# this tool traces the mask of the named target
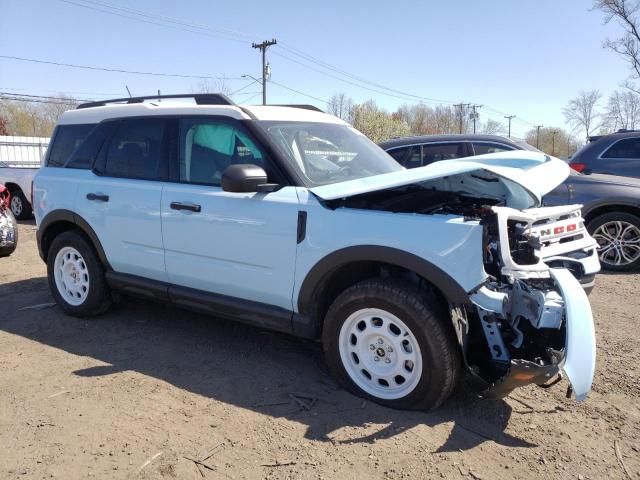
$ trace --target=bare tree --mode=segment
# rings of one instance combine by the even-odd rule
[[[0,136],[4,136],[9,135],[7,127],[7,120],[1,117],[0,118]]]
[[[544,152],[548,154],[560,157],[569,157],[577,150],[579,143],[570,133],[563,129],[556,127],[544,127],[540,129],[538,138],[538,131],[535,127],[526,133],[525,140],[528,144],[535,146]]]
[[[624,33],[621,37],[614,39],[608,39],[604,41],[604,46],[621,55],[624,60],[628,62],[631,68],[631,77],[629,81],[625,83],[625,87],[640,93],[633,82],[640,79],[640,28],[638,14],[640,10],[640,3],[636,0],[594,0],[594,8],[602,11],[605,15],[604,23],[607,24],[613,20],[617,22],[622,28]]]
[[[506,130],[505,125],[498,121],[492,119],[488,119],[481,127],[480,132],[484,134],[491,135],[497,135],[504,134]]]
[[[599,127],[596,123],[600,115],[596,110],[597,103],[601,97],[601,93],[597,90],[580,91],[579,96],[571,100],[563,110],[566,122],[576,130],[584,130],[587,138],[595,130]]]
[[[4,118],[6,122],[6,130],[10,135],[27,136],[37,136],[46,137],[50,136],[59,116],[66,110],[74,109],[80,103],[71,97],[61,94],[51,97],[46,103],[29,102],[22,100],[6,100],[0,101],[0,116]]]
[[[191,93],[221,93],[225,95],[231,95],[232,90],[226,83],[225,79],[210,79],[206,78],[201,80],[198,84],[191,88]]]
[[[332,96],[329,100],[327,108],[327,112],[332,115],[336,116],[349,123],[353,123],[353,100],[344,93],[337,93]]]
[[[609,97],[604,118],[603,127],[603,131],[608,132],[620,129],[635,129],[640,122],[640,95],[629,90],[623,91],[614,91]]]

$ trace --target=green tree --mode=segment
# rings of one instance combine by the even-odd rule
[[[375,143],[399,136],[405,136],[410,133],[410,129],[407,123],[396,114],[392,114],[378,106],[373,99],[361,104],[357,104],[353,106],[353,126],[364,134]]]

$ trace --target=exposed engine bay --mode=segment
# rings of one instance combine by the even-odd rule
[[[555,207],[517,209],[509,205],[509,194],[492,185],[495,196],[478,195],[478,187],[467,190],[468,176],[463,180],[431,181],[328,201],[329,208],[348,208],[382,210],[388,212],[462,217],[463,221],[479,225],[483,228],[482,259],[487,281],[470,293],[471,306],[452,306],[452,318],[468,369],[484,383],[486,396],[499,397],[506,395],[516,387],[532,383],[549,387],[559,381],[566,358],[568,339],[568,305],[559,280],[577,282],[562,275],[555,275],[550,267],[568,269],[577,279],[594,274],[599,270],[595,241],[586,232],[579,205]],[[583,399],[590,386],[590,378],[587,386],[576,387],[576,398]],[[494,183],[492,177],[473,175],[473,182]],[[587,305],[586,294],[577,286]]]

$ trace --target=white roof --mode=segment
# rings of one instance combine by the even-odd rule
[[[321,122],[348,125],[336,117],[317,111],[300,108],[273,106],[246,106],[226,105],[198,105],[190,102],[178,101],[164,101],[129,104],[110,104],[102,106],[65,111],[59,120],[58,125],[75,124],[98,123],[105,119],[161,115],[222,115],[241,120],[249,120],[252,118],[242,109],[244,108],[259,120]]]
[[[277,121],[296,121],[313,122],[330,123],[346,125],[348,124],[336,117],[319,111],[309,109],[279,106],[245,106],[244,108],[252,113],[258,120]]]

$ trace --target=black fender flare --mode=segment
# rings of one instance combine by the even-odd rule
[[[100,260],[107,270],[112,270],[100,241],[94,230],[84,218],[69,210],[63,209],[59,209],[49,212],[39,223],[36,235],[39,254],[43,261],[47,262],[46,254],[43,243],[48,229],[56,223],[62,221],[72,223],[88,237],[92,243]]]
[[[370,261],[384,263],[404,268],[415,273],[433,284],[451,304],[469,304],[469,298],[467,293],[460,284],[444,271],[430,262],[411,253],[390,247],[371,245],[361,245],[348,247],[335,251],[319,260],[310,270],[306,276],[299,291],[297,302],[299,314],[308,315],[312,310],[316,290],[329,275],[338,268],[353,262]]]

